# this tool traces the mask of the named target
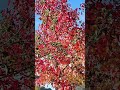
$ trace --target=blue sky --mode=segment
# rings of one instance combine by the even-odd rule
[[[7,8],[9,6],[7,4],[8,0],[0,0],[0,13],[2,9],[3,10]],[[4,18],[1,16],[1,12],[0,14],[0,20]]]
[[[81,3],[85,3],[85,0],[68,0],[68,3],[70,3],[72,8],[75,9],[75,8],[79,8]],[[41,24],[41,21],[39,19],[39,15],[36,15],[35,13],[35,30],[39,30],[38,29],[39,24]],[[80,20],[85,21],[85,14],[84,12],[82,16],[80,16]]]
[[[80,4],[85,3],[85,0],[68,0],[68,3],[70,3],[72,8],[75,9],[75,8],[79,8],[80,6]],[[38,27],[41,22],[38,18],[39,18],[39,16],[35,14],[35,30],[38,30]],[[83,21],[85,21],[85,14],[84,12],[82,16],[80,16],[80,20]],[[50,89],[55,90],[52,86],[53,85],[49,84],[47,85],[46,83],[45,87],[48,88],[52,88]]]

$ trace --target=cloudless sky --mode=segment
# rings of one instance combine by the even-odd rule
[[[7,8],[8,7],[7,4],[8,0],[0,0],[0,11],[1,13],[1,10],[3,10]],[[0,12],[0,19],[1,20],[3,18],[1,14]]]
[[[70,3],[72,8],[75,9],[80,7],[80,4],[85,3],[85,0],[68,0],[68,3]],[[41,24],[41,21],[39,19],[39,15],[36,15],[35,13],[35,30],[39,30],[38,29],[39,24]],[[85,12],[81,15],[83,16],[80,16],[80,20],[85,21]],[[46,84],[45,87],[48,88],[52,88],[50,89],[55,90],[52,86],[51,84]]]

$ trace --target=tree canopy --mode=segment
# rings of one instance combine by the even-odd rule
[[[35,64],[36,66],[35,71],[36,69],[35,73],[37,77],[36,80],[36,84],[37,86],[41,85],[45,85],[46,83],[50,83],[57,89],[61,89],[70,90],[72,87],[72,90],[74,90],[74,87],[78,85],[84,85],[85,75],[85,37],[84,28],[80,27],[77,22],[78,19],[79,21],[79,15],[78,11],[80,8],[74,10],[68,5],[67,0],[36,0],[36,13],[41,16],[40,17],[39,19],[42,20],[42,24],[39,26],[39,30],[37,32],[36,30],[35,43],[35,51],[36,57]]]

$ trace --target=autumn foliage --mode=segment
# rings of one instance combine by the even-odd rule
[[[89,88],[92,90],[113,90],[111,89],[119,90],[120,88],[120,83],[118,83],[120,74],[120,62],[119,64],[120,56],[120,43],[119,45],[120,39],[120,23],[119,25],[120,20],[119,19],[120,15],[120,11],[119,7],[120,5],[119,1],[115,1],[107,0],[108,1],[102,0],[94,0],[96,1],[91,0],[87,0],[86,7],[87,8],[86,15],[86,28],[85,32],[86,36],[86,74],[86,84],[84,85],[88,86],[85,88]]]
[[[2,17],[0,23],[0,43],[1,41],[0,48],[0,90],[30,90],[34,89],[34,49],[34,18],[32,17],[34,14],[34,4],[32,0],[7,0],[10,2],[4,1],[8,3],[8,7],[1,11]],[[30,11],[29,12],[29,13],[26,12]],[[1,0],[0,2],[1,4]]]
[[[41,16],[40,17],[39,19],[42,20],[42,24],[39,26],[39,30],[36,31],[35,42],[35,53],[36,57],[35,62],[35,72],[36,78],[35,82],[37,86],[41,85],[45,85],[47,83],[51,83],[55,88],[65,90],[74,90],[74,87],[78,85],[84,85],[85,75],[85,32],[84,28],[80,27],[77,22],[78,19],[79,21],[79,16],[78,9],[72,10],[72,8],[67,4],[67,0],[36,0],[35,9],[37,14]],[[83,9],[83,4],[82,7]]]

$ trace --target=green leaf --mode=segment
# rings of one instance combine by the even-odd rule
[[[47,58],[48,56],[48,59],[52,59],[52,54],[48,54]]]
[[[50,44],[55,47],[61,46],[61,43],[59,42],[54,42]]]

